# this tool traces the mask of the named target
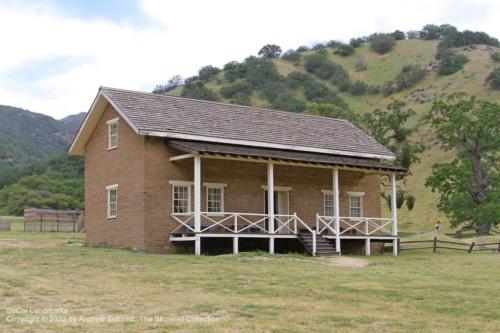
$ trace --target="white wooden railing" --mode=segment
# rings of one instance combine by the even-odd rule
[[[268,214],[244,213],[218,213],[200,212],[200,232],[225,232],[233,233],[252,232],[272,234],[298,234],[298,225],[311,229],[296,214],[290,215],[275,214],[274,217],[275,228],[273,233],[270,232],[266,226],[270,218]],[[191,232],[195,232],[194,221],[194,213],[179,213],[171,214],[172,218],[179,223],[178,227],[171,232],[173,233],[177,232],[184,227],[184,231]]]
[[[395,236],[396,229],[393,219],[383,218],[361,217],[363,218],[339,217],[337,221],[336,217],[316,215],[316,230],[318,234],[323,234],[328,232],[336,236],[341,236],[353,232],[357,235],[366,236],[380,235],[389,236]]]

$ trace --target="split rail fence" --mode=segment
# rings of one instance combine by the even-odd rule
[[[476,251],[493,251],[500,252],[500,241],[496,242],[483,243],[471,242],[471,243],[451,241],[440,240],[434,237],[434,239],[428,240],[402,241],[398,240],[398,252],[400,251],[423,250],[427,249],[432,250],[433,253],[437,253],[437,250],[440,249],[462,251],[469,253]]]

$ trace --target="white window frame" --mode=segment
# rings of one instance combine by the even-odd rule
[[[192,212],[191,206],[192,200],[191,198],[192,194],[192,187],[194,184],[194,182],[188,181],[169,181],[170,186],[171,184],[171,198],[172,214],[191,214]],[[175,198],[174,194],[176,185],[178,187],[187,187],[188,189],[188,203],[187,212],[185,213],[176,213],[175,210]]]
[[[107,219],[116,219],[118,214],[118,184],[114,184],[112,185],[106,186],[106,191],[107,203],[106,208],[107,206]],[[115,200],[115,214],[111,214],[111,192],[115,190],[116,195]]]
[[[118,122],[119,118],[117,117],[118,118],[111,119],[106,122],[107,123],[108,131],[108,138],[107,143],[108,141],[108,146],[107,150],[112,150],[118,148]],[[111,128],[112,126],[116,126],[116,134],[115,134],[112,136],[111,133]],[[112,137],[116,138],[115,143],[113,146],[112,142]]]
[[[322,190],[323,196],[324,215],[324,216],[331,217],[335,217],[335,199],[333,190]],[[326,196],[328,195],[333,197],[332,210],[332,215],[328,215],[326,211],[327,206],[326,205]]]
[[[206,188],[206,210],[208,215],[215,216],[224,216],[225,209],[224,208],[224,203],[225,197],[224,192],[224,188],[228,185],[224,183],[203,183]],[[220,189],[221,191],[221,211],[217,212],[209,212],[209,207],[208,203],[209,199],[209,189]]]
[[[364,218],[362,217],[364,216],[363,209],[363,198],[365,194],[364,192],[347,192],[347,193],[349,197],[349,218],[354,219],[352,220]],[[359,198],[360,205],[359,210],[360,208],[360,216],[358,217],[353,217],[351,213],[352,205],[352,198],[354,197]]]

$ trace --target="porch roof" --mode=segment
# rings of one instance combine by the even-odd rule
[[[378,160],[323,154],[285,150],[261,148],[195,141],[175,140],[168,140],[167,143],[170,147],[189,154],[209,155],[213,156],[218,155],[229,157],[241,157],[263,159],[269,159],[279,161],[294,162],[310,164],[327,165],[367,169],[403,173],[407,172],[406,168],[383,163]]]

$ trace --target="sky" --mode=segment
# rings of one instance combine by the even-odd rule
[[[46,114],[58,119],[68,115],[88,110],[100,86],[146,91],[151,91],[157,83],[165,83],[172,75],[193,76],[204,65],[222,66],[229,61],[241,61],[249,55],[255,55],[265,43],[279,44],[283,50],[335,39],[347,41],[352,37],[362,36],[377,32],[384,32],[416,30],[429,23],[454,25],[461,30],[466,29],[483,31],[500,39],[500,0],[453,0],[353,0],[345,1],[323,0],[184,0],[180,1],[152,0],[0,0],[0,32],[1,39],[0,64],[0,104],[15,106]]]

